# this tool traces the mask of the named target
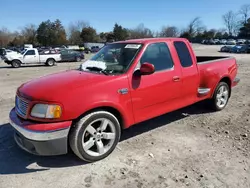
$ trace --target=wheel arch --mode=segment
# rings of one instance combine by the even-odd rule
[[[219,83],[224,82],[228,84],[229,88],[229,97],[231,97],[231,89],[232,81],[229,76],[225,76],[221,78],[216,84],[213,90],[213,94],[212,97],[213,97],[215,90]]]
[[[229,97],[231,97],[231,88],[232,82],[230,78],[231,77],[225,76],[227,77],[223,77],[220,81],[219,83],[222,82],[224,82],[228,84],[229,88]]]
[[[22,63],[23,62],[19,59],[14,59],[12,60],[11,61],[11,62],[16,61],[20,63],[21,65]]]
[[[46,62],[46,63],[50,60],[52,60],[56,62],[57,61],[53,58],[51,57],[47,59]]]
[[[73,120],[73,124],[74,124],[82,118],[88,114],[89,114],[96,111],[106,111],[114,115],[118,120],[120,124],[121,128],[121,130],[125,129],[126,127],[125,119],[121,112],[115,108],[110,106],[99,106],[101,107],[96,107],[86,111],[86,112],[83,113],[75,119]]]

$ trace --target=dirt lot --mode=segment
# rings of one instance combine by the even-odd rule
[[[19,187],[29,187],[36,188],[45,186],[49,188],[62,187],[89,187],[93,188],[112,187],[116,188],[123,187],[141,187],[166,187],[219,188],[250,187],[250,99],[249,95],[250,91],[250,54],[236,54],[239,66],[240,85],[234,88],[228,107],[220,112],[213,113],[206,110],[202,104],[197,104],[187,108],[165,115],[135,126],[125,131],[117,149],[107,159],[91,164],[87,164],[79,160],[72,154],[55,157],[39,157],[28,154],[19,149],[13,141],[13,131],[8,122],[8,113],[13,106],[16,88],[22,83],[36,77],[59,71],[77,67],[80,63],[62,63],[55,67],[49,67],[37,66],[14,69],[8,67],[4,63],[0,63],[0,184],[0,188]],[[222,55],[217,52],[219,46],[209,46],[193,45],[197,55]]]

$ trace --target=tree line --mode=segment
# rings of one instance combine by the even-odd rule
[[[4,27],[0,29],[0,46],[22,46],[24,43],[45,46],[54,45],[63,45],[68,44],[81,45],[85,42],[109,42],[130,39],[160,37],[183,37],[193,41],[199,41],[205,39],[216,38],[220,39],[235,38],[243,38],[250,39],[250,4],[246,4],[241,6],[239,10],[235,12],[231,10],[221,16],[225,27],[221,29],[207,29],[199,16],[191,20],[183,30],[175,26],[167,25],[169,26],[164,26],[158,31],[154,31],[147,27],[142,23],[134,28],[127,28],[116,23],[110,32],[103,32],[97,33],[96,29],[87,22],[82,20],[70,23],[68,27],[64,27],[59,19],[54,21],[48,20],[42,22],[37,26],[33,24],[27,25],[19,31],[12,32]]]

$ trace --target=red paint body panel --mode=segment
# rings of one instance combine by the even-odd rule
[[[144,43],[142,50],[137,55],[128,71],[121,75],[105,75],[74,70],[66,71],[46,76],[32,80],[20,86],[17,93],[31,102],[28,113],[29,114],[34,104],[39,103],[60,104],[62,107],[62,118],[51,120],[34,118],[28,115],[26,120],[20,123],[32,130],[52,130],[62,126],[68,126],[76,119],[86,112],[95,108],[102,107],[110,107],[115,109],[120,112],[123,120],[123,126],[126,128],[134,124],[189,105],[204,99],[211,97],[216,86],[221,79],[225,77],[230,78],[233,87],[233,81],[237,73],[237,66],[234,58],[223,59],[212,62],[197,65],[196,58],[191,46],[187,40],[178,38],[159,38],[155,39],[144,39],[130,40],[131,43]],[[164,42],[168,45],[174,64],[174,68],[139,77],[134,77],[134,70],[142,55],[147,46],[155,42]],[[177,53],[173,44],[174,41],[182,41],[186,43],[190,52],[193,62],[193,66],[186,68],[182,68]],[[203,97],[198,97],[198,87],[210,88],[211,92],[207,95]],[[121,89],[127,89],[128,93],[122,94],[118,91]],[[10,116],[12,118],[17,119],[15,112],[11,111]],[[32,121],[41,122],[34,125]]]
[[[228,77],[231,81],[231,86],[235,86],[233,85],[233,81],[237,74],[237,67],[236,60],[233,58],[229,58],[231,59],[227,59],[213,62],[210,63],[198,64],[198,69],[200,73],[200,87],[202,87],[211,88],[210,97],[212,97],[214,91],[219,81],[223,78]]]

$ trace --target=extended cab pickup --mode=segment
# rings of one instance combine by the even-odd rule
[[[10,113],[10,122],[15,130],[15,140],[20,147],[31,153],[39,155],[56,155],[68,153],[68,147],[71,147],[75,154],[80,158],[87,161],[96,161],[107,157],[115,148],[120,138],[121,131],[135,124],[195,103],[202,100],[207,100],[212,108],[217,111],[222,110],[226,106],[231,95],[231,88],[240,81],[236,78],[237,70],[236,58],[222,57],[195,56],[190,44],[186,39],[176,38],[157,38],[155,39],[142,39],[122,41],[108,44],[90,59],[82,64],[79,69],[65,71],[32,80],[22,85],[17,89],[15,106]]]
[[[57,53],[43,54],[39,54],[38,50],[35,48],[28,48],[19,53],[10,55],[6,55],[5,58],[5,63],[12,65],[12,67],[17,68],[21,66],[21,64],[45,64],[49,66],[51,66],[55,65],[56,62],[61,60],[61,54]]]

